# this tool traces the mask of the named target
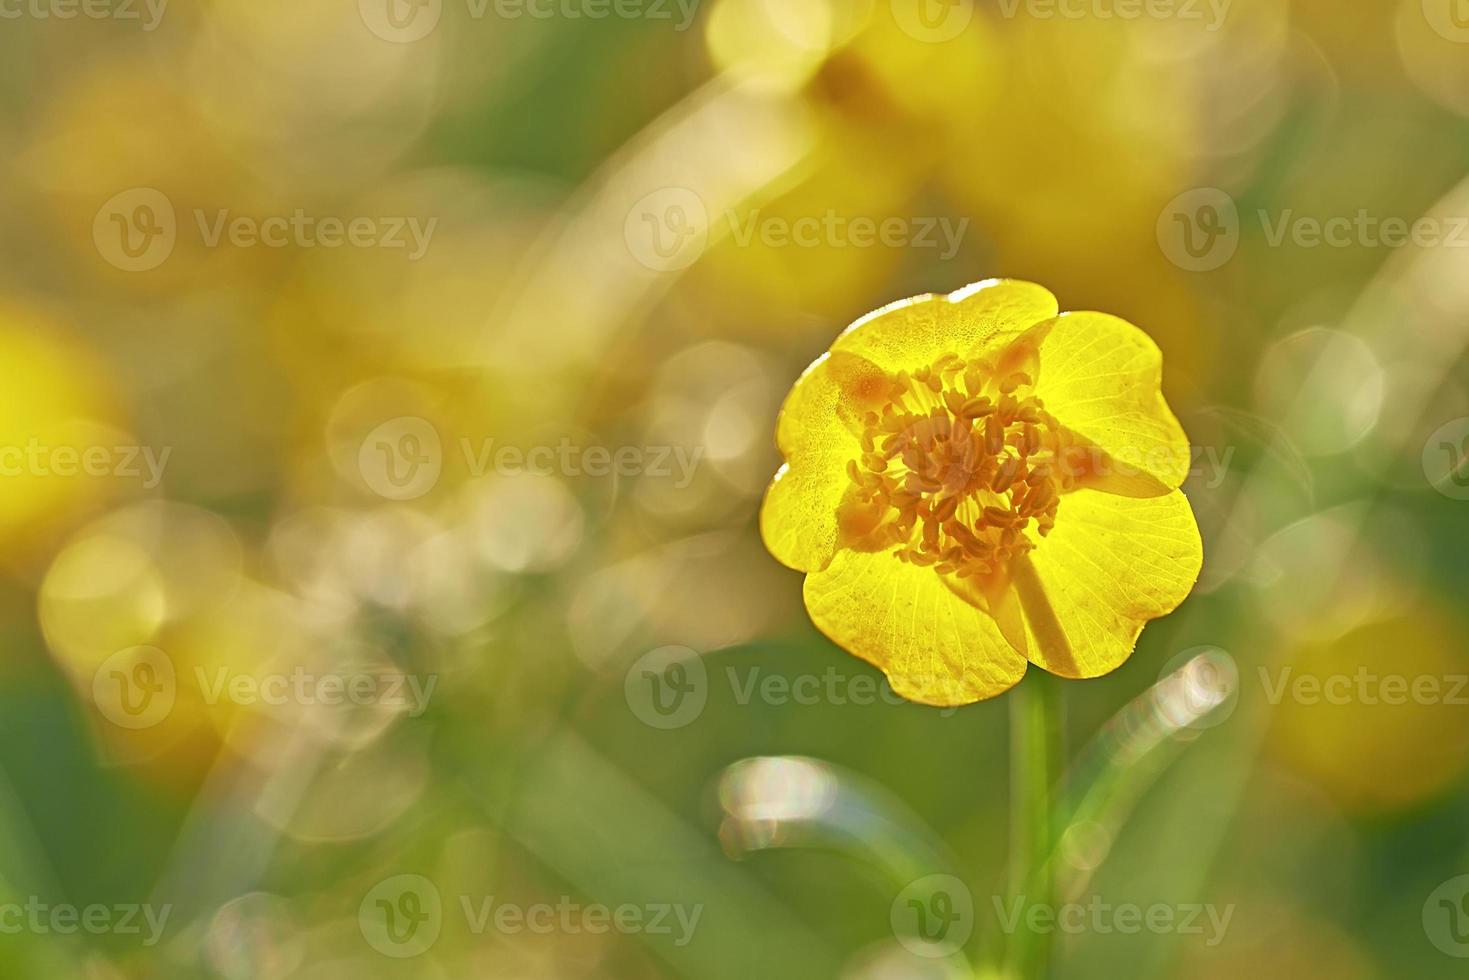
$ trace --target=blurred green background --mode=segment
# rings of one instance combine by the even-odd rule
[[[799,579],[764,554],[754,517],[775,466],[774,416],[786,389],[846,323],[894,299],[1004,275],[1045,283],[1068,309],[1101,309],[1137,322],[1164,348],[1166,393],[1198,449],[1187,492],[1205,537],[1201,585],[1113,676],[1065,685],[1072,756],[1116,759],[1130,788],[1111,819],[1081,823],[1062,841],[1063,879],[1074,902],[1229,910],[1227,930],[1081,928],[1056,935],[1055,977],[1461,977],[1469,937],[1469,660],[1462,601],[1469,584],[1469,8],[1460,0],[875,0],[313,0],[0,0],[0,975],[31,978],[962,977],[970,968],[915,941],[902,920],[906,882],[952,873],[970,894],[967,953],[976,964],[1004,938],[1009,785],[1007,699],[949,711],[896,703],[875,671],[826,642],[805,619]],[[1153,685],[1201,647],[1238,674],[1232,699],[1201,722],[1174,725]],[[1138,729],[1107,721],[1136,698],[1169,750],[1133,760]]]

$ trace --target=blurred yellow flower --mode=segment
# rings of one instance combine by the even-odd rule
[[[1469,698],[1469,659],[1463,648],[1464,624],[1447,611],[1427,601],[1413,604],[1391,618],[1375,620],[1334,638],[1313,640],[1290,648],[1277,665],[1259,670],[1265,699],[1278,705],[1271,745],[1292,770],[1324,789],[1349,813],[1382,814],[1411,809],[1449,791],[1469,768],[1469,728],[1463,720]]]
[[[6,546],[0,565],[22,567],[31,554],[54,546],[56,536],[123,487],[122,480],[106,480],[87,475],[80,463],[87,448],[129,445],[137,440],[120,429],[122,412],[105,366],[82,339],[66,331],[47,314],[0,298],[0,438],[0,539]]]
[[[1189,468],[1189,445],[1160,392],[1161,354],[1149,337],[1125,321],[1099,313],[1057,314],[1056,298],[1034,283],[991,280],[942,296],[927,295],[895,303],[854,322],[800,378],[781,409],[776,440],[786,460],[768,490],[761,514],[761,531],[769,551],[785,565],[805,573],[804,602],[815,624],[834,642],[885,671],[895,691],[914,701],[949,706],[995,697],[1017,683],[1031,662],[1061,677],[1102,676],[1126,661],[1144,624],[1177,608],[1199,576],[1203,552],[1194,516],[1179,487]]]

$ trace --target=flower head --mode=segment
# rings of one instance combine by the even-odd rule
[[[1147,336],[1127,322],[1098,312],[1058,315],[1055,297],[1034,283],[991,280],[942,296],[926,295],[892,304],[853,323],[799,379],[781,410],[776,439],[786,460],[769,488],[761,513],[762,536],[773,556],[806,574],[804,602],[815,624],[833,641],[883,670],[897,692],[915,701],[943,706],[969,703],[1000,694],[1018,682],[1031,662],[1061,677],[1102,676],[1127,660],[1145,623],[1174,610],[1197,581],[1203,555],[1195,519],[1179,487],[1189,468],[1189,442],[1161,395],[1161,353]]]

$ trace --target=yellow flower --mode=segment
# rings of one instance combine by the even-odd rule
[[[1190,468],[1188,439],[1161,396],[1161,352],[1147,336],[1126,321],[1100,313],[1057,314],[1056,298],[1035,284],[991,279],[943,296],[927,295],[894,303],[857,321],[799,378],[780,412],[776,440],[786,460],[767,492],[761,515],[762,537],[779,562],[807,574],[803,598],[814,624],[834,642],[884,671],[896,692],[914,701],[949,707],[997,696],[1018,682],[1031,662],[1063,678],[1096,677],[1126,661],[1144,624],[1177,608],[1198,578],[1203,552],[1194,516],[1178,487]]]

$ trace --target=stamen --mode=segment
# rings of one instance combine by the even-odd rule
[[[863,535],[869,544],[891,549],[900,560],[962,578],[988,574],[1036,546],[1030,534],[1045,536],[1053,528],[1062,493],[1073,486],[1065,462],[1076,449],[1070,436],[1044,408],[1043,402],[1032,394],[1034,364],[1024,371],[1007,362],[1003,377],[990,360],[967,361],[949,352],[932,363],[892,376],[886,405],[863,416],[862,457],[848,465],[848,474],[856,488],[863,519],[846,521],[846,528],[869,528]]]

